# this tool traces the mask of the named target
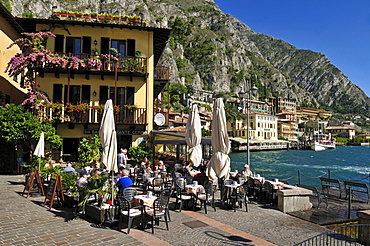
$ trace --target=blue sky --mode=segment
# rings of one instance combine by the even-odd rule
[[[356,85],[360,87],[369,97],[370,95],[370,0],[356,0],[352,1],[336,0],[311,0],[307,1],[299,0],[214,0],[219,6],[223,12],[233,15],[249,26],[255,32],[273,36],[287,42],[300,49],[307,49],[324,54],[337,67]]]

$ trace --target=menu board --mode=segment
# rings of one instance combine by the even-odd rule
[[[63,192],[61,176],[58,174],[53,173],[51,176],[45,196],[45,200],[43,205],[45,206],[48,199],[50,200],[50,203],[49,208],[51,209],[53,205],[54,200],[56,195],[62,200],[64,200],[64,196]]]
[[[34,184],[37,184],[38,188],[38,191],[42,190],[41,191],[43,196],[44,195],[44,191],[41,177],[40,176],[39,170],[37,169],[32,168],[30,171],[30,172],[26,181],[24,190],[23,191],[23,195],[27,189],[27,194],[26,198],[28,198],[29,195]]]

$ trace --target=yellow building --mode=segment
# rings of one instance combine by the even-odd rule
[[[115,117],[118,147],[126,148],[137,145],[153,130],[153,119],[154,115],[153,104],[154,100],[168,80],[168,70],[162,67],[156,67],[170,34],[170,29],[147,27],[140,23],[136,24],[92,21],[88,22],[77,20],[17,18],[17,22],[28,32],[50,31],[57,36],[53,38],[49,37],[46,44],[46,48],[61,55],[86,61],[86,67],[70,68],[63,68],[54,64],[47,64],[37,69],[38,74],[36,81],[39,90],[46,94],[55,105],[46,109],[48,115],[54,117],[58,135],[63,137],[62,155],[65,160],[76,161],[80,138],[90,136],[98,133],[103,107],[107,99],[112,99],[116,112]]]
[[[25,94],[27,90],[21,89],[20,82],[11,78],[8,74],[4,72],[6,70],[7,64],[14,55],[20,51],[19,47],[16,44],[9,49],[7,49],[14,41],[20,37],[23,30],[21,26],[16,22],[11,13],[6,10],[4,6],[0,4],[0,56],[0,93],[1,91],[0,100],[0,104],[5,103],[9,103],[20,104],[24,99]]]

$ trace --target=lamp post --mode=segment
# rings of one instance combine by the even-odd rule
[[[247,83],[246,83],[245,82],[243,87],[247,85],[248,83],[248,90],[245,92],[242,87],[242,90],[238,93],[239,95],[239,97],[242,101],[242,106],[243,110],[242,113],[244,114],[246,111],[247,119],[247,163],[250,167],[250,128],[249,118],[251,106],[251,95],[256,96],[257,94],[258,88],[255,86],[253,85],[252,87],[252,82],[251,80],[247,80]],[[247,95],[247,108],[244,100]]]

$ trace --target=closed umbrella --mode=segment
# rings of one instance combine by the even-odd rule
[[[114,172],[118,172],[117,163],[117,142],[114,117],[112,100],[110,99],[106,102],[99,131],[99,135],[103,148],[102,156],[100,161],[105,165],[107,170],[112,172],[112,182],[111,186],[112,192],[112,206],[114,199],[114,182],[113,184],[114,176]]]
[[[99,132],[100,139],[103,147],[101,162],[105,165],[107,170],[114,172],[118,172],[117,163],[117,141],[115,133],[115,124],[114,117],[112,100],[110,99],[106,102],[105,106],[100,127]]]
[[[35,155],[33,156],[37,156],[41,158],[42,157],[44,157],[44,148],[45,144],[44,137],[44,132],[41,132],[41,134],[38,142],[36,146],[35,150],[33,154]],[[39,170],[40,168],[40,159],[39,161]]]
[[[224,108],[224,104],[221,98],[217,98],[214,103],[213,111],[212,128],[211,145],[212,143],[213,154],[209,163],[207,170],[208,176],[210,179],[214,179],[219,178],[219,179],[228,178],[230,171],[230,159],[228,155],[230,150],[230,144],[228,135],[227,131],[226,116]]]
[[[202,158],[202,149],[200,144],[201,142],[201,124],[197,105],[193,103],[191,113],[189,114],[189,118],[186,127],[186,134],[185,136],[187,144],[189,147],[189,158],[195,167],[199,166],[200,163]]]

